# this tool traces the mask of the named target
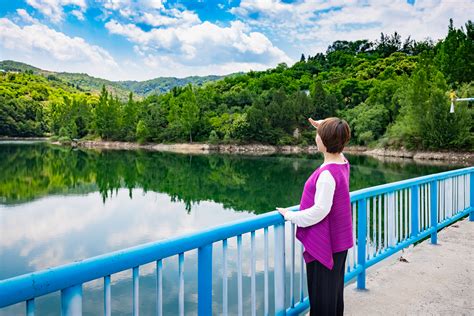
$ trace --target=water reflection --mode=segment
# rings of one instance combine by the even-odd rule
[[[224,155],[207,155],[195,156],[165,153],[133,151],[90,151],[50,146],[45,144],[11,144],[0,144],[0,225],[1,229],[0,250],[0,280],[151,241],[159,240],[273,210],[277,206],[293,205],[299,202],[302,186],[308,176],[321,162],[321,157],[311,155],[251,157]],[[404,162],[384,162],[368,157],[348,155],[351,165],[351,190],[456,168],[456,166],[430,166]],[[112,307],[115,314],[130,314],[132,309],[131,292],[131,271],[112,276]],[[172,257],[164,261],[164,311],[168,314],[177,314],[177,257]],[[197,305],[196,252],[185,253],[185,302],[187,315],[196,313]],[[148,315],[154,312],[155,266],[151,264],[141,267],[140,289],[141,313]],[[100,280],[85,285],[84,314],[95,315],[102,312],[102,284]],[[221,244],[214,246],[214,308],[217,315],[222,309]],[[235,240],[229,240],[229,300],[230,312],[237,310]],[[261,232],[257,232],[257,275],[258,311],[262,313],[263,291],[263,244]],[[59,294],[52,294],[38,300],[38,315],[59,314]],[[245,246],[250,236],[244,236],[244,302],[247,309],[250,304],[250,260]],[[0,312],[1,316],[24,313],[24,306],[14,306]]]

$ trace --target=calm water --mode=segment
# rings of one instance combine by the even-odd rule
[[[90,151],[56,147],[41,143],[0,143],[0,280],[151,241],[155,241],[274,210],[276,206],[298,205],[304,181],[322,161],[319,155],[249,157],[226,155],[189,155],[136,151]],[[351,191],[371,186],[462,167],[454,165],[439,166],[416,164],[411,161],[397,162],[382,162],[376,159],[363,156],[346,155],[351,163]],[[114,314],[132,314],[132,292],[131,271],[112,275],[112,306]],[[164,314],[176,314],[178,310],[177,256],[164,260]],[[197,314],[197,253],[193,251],[185,254],[185,314]],[[140,312],[145,315],[154,314],[155,276],[154,263],[140,268]],[[102,280],[84,284],[84,314],[91,315],[102,314]],[[236,241],[229,240],[229,312],[233,314],[237,311],[236,276]],[[214,245],[214,311],[217,315],[222,309],[221,244]],[[259,314],[263,313],[263,259],[262,254],[263,245],[261,233],[257,232],[257,306]],[[59,315],[59,294],[51,294],[37,300],[37,315]],[[250,257],[243,256],[244,315],[249,312],[250,292]],[[14,315],[24,312],[24,304],[19,304],[0,311],[0,315]],[[249,236],[243,236],[244,256],[249,244]],[[274,264],[270,255],[270,268]],[[296,282],[296,294],[300,285]]]

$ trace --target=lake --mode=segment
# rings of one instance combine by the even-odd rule
[[[137,245],[195,231],[274,210],[278,206],[298,205],[305,179],[323,162],[320,155],[285,155],[251,156],[213,154],[205,155],[193,155],[140,151],[100,151],[75,149],[38,142],[0,142],[0,280]],[[463,167],[452,163],[443,165],[416,163],[412,160],[382,161],[371,157],[346,154],[351,166],[350,191],[363,188]],[[132,288],[131,271],[112,275],[112,310],[114,314],[123,315],[132,314]],[[178,314],[178,258],[163,259],[164,314]],[[185,310],[187,315],[197,314],[197,251],[185,252]],[[153,314],[155,309],[155,264],[140,266],[140,312],[145,315]],[[102,279],[84,284],[84,315],[101,315],[103,308]],[[234,314],[237,309],[236,246],[235,240],[229,240],[229,313]],[[214,246],[213,308],[218,315],[222,308],[222,280],[220,275],[222,248],[220,244]],[[37,315],[60,315],[60,297],[58,292],[36,299]],[[246,249],[250,238],[245,235],[243,239],[244,259],[243,264],[244,314],[249,314],[250,260]],[[263,307],[263,257],[257,256],[257,312],[262,315]],[[24,303],[0,310],[0,315],[24,314]],[[262,244],[261,234],[257,234],[257,255]]]

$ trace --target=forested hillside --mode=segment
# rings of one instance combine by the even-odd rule
[[[314,143],[314,130],[308,127],[307,117],[322,118],[335,115],[345,118],[351,126],[353,133],[352,144],[428,149],[473,150],[474,142],[472,122],[473,118],[472,102],[458,102],[453,113],[449,113],[449,93],[455,90],[457,97],[474,97],[474,24],[469,20],[462,29],[455,29],[450,21],[447,37],[438,42],[403,39],[396,33],[388,35],[382,33],[379,40],[373,42],[362,40],[352,42],[336,41],[323,53],[301,57],[300,61],[291,66],[282,63],[273,69],[230,76],[201,86],[189,84],[183,87],[175,87],[166,93],[151,95],[143,99],[136,99],[131,92],[127,102],[120,101],[117,94],[103,86],[100,96],[86,93],[80,84],[38,75],[30,71],[15,73],[8,72],[0,75],[0,135],[15,136],[36,136],[48,134],[72,138],[84,137],[145,142],[181,142],[186,141],[285,144],[305,145]],[[127,82],[127,88],[136,90],[133,82]],[[145,87],[142,94],[148,94]]]
[[[140,99],[149,95],[164,93],[169,91],[176,86],[183,86],[188,84],[201,85],[209,81],[214,81],[222,78],[222,76],[192,76],[184,78],[162,77],[144,81],[114,81],[93,77],[83,73],[74,73],[46,71],[24,63],[8,60],[0,61],[0,69],[10,72],[20,72],[41,75],[49,79],[57,79],[75,87],[81,91],[98,94],[104,85],[110,93],[112,93],[120,99],[118,100],[126,101],[130,92],[132,92]]]

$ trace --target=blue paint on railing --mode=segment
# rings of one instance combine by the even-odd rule
[[[358,263],[361,267],[362,271],[359,272],[357,276],[357,289],[365,289],[365,277],[366,249],[367,221],[366,223],[367,215],[366,211],[367,209],[366,205],[366,201],[367,200],[363,199],[358,201],[357,209],[358,215],[357,219],[358,237],[359,242],[357,243],[358,251]]]
[[[198,249],[198,311],[199,315],[212,315],[212,244],[203,246]]]
[[[198,249],[198,315],[208,315],[212,313],[212,248],[214,243],[222,241],[223,249],[223,315],[228,314],[227,293],[227,239],[237,237],[239,259],[243,234],[251,233],[252,249],[252,265],[255,265],[254,248],[256,230],[264,229],[264,313],[268,315],[268,227],[274,227],[274,289],[275,315],[296,315],[308,309],[309,305],[308,297],[303,297],[303,274],[300,272],[300,299],[295,305],[294,294],[294,275],[290,277],[291,291],[288,307],[284,289],[288,286],[285,282],[286,269],[285,252],[285,223],[279,212],[273,211],[268,213],[204,230],[199,232],[141,245],[37,272],[31,273],[0,281],[0,308],[25,301],[27,315],[34,315],[35,305],[35,298],[61,290],[61,309],[63,315],[78,315],[82,313],[82,284],[94,280],[104,278],[104,315],[111,315],[111,298],[110,279],[112,274],[131,269],[133,273],[133,312],[138,315],[139,285],[139,266],[156,261],[156,296],[157,314],[162,315],[162,259],[177,255],[179,267],[179,313],[184,314],[184,290],[183,265],[185,252]],[[474,167],[461,169],[387,184],[356,191],[351,193],[351,202],[356,216],[357,234],[356,245],[350,251],[357,251],[357,256],[347,256],[354,259],[345,276],[345,283],[357,277],[357,286],[360,290],[365,288],[366,269],[406,247],[430,236],[432,244],[437,242],[437,231],[467,215],[474,222]],[[255,308],[255,267],[252,266],[252,315]],[[377,234],[374,229],[379,228],[376,251],[368,251],[370,238],[374,244]],[[290,273],[294,273],[294,254],[295,244],[292,244]],[[243,314],[241,286],[239,284],[239,312]],[[380,245],[382,225],[384,228],[384,243]],[[409,236],[406,232],[408,226],[407,215],[411,222]],[[420,222],[420,212],[424,212],[424,222]],[[303,261],[300,256],[301,272],[303,271]],[[239,265],[239,278],[241,283],[241,265]],[[418,208],[421,203],[426,207],[422,209]],[[298,206],[293,206],[291,210],[298,210]],[[425,223],[420,229],[419,223]],[[425,225],[429,218],[430,225]],[[296,238],[291,236],[291,243]],[[401,212],[405,214],[402,221]],[[407,202],[408,195],[411,201]]]
[[[431,235],[431,243],[433,244],[437,244],[437,236],[438,216],[437,217],[438,210],[437,195],[438,189],[437,182],[433,180],[430,184],[430,215],[431,225],[434,229],[433,228],[433,232]]]
[[[474,221],[474,172],[471,172],[470,175],[471,190],[470,191],[470,203],[471,211],[469,216],[470,220],[470,221]]]

